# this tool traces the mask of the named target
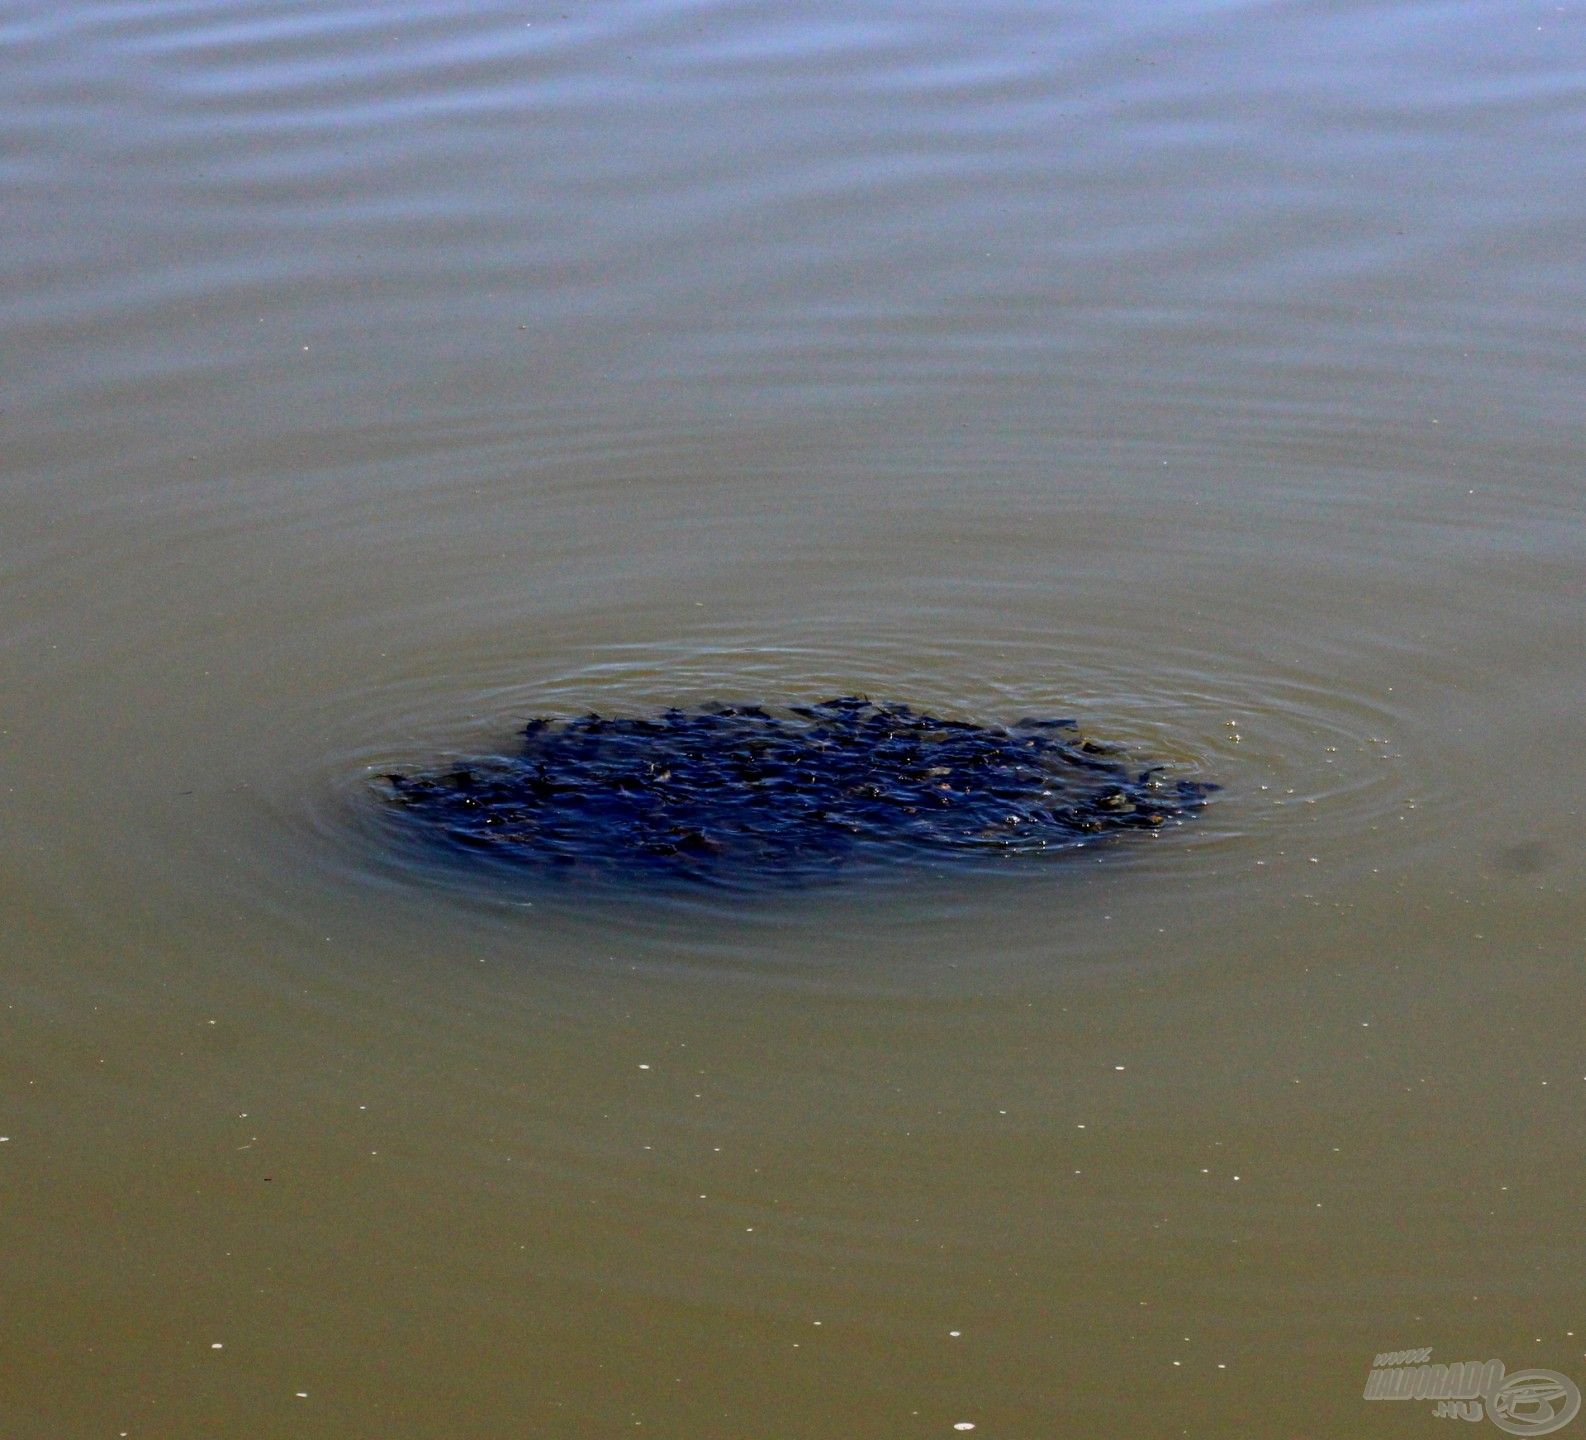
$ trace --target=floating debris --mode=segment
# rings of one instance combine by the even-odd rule
[[[1008,726],[977,725],[851,696],[774,712],[756,705],[715,705],[632,718],[535,719],[524,728],[518,754],[488,756],[428,771],[381,776],[384,796],[398,813],[447,847],[547,871],[585,870],[621,877],[645,875],[738,885],[814,878],[855,864],[936,858],[1032,856],[1064,851],[1131,831],[1153,831],[1196,812],[1213,786],[1129,763],[1119,748],[1085,739],[1072,719],[1027,718]]]

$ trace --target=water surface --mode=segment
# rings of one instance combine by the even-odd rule
[[[10,1],[0,24],[0,1204],[0,1429],[8,1436],[923,1436],[1423,1434],[1430,1411],[1359,1399],[1374,1353],[1411,1346],[1585,1377],[1582,988],[1583,348],[1586,344],[1586,13],[1575,3],[786,4]],[[1225,786],[1194,828],[1031,875],[965,875],[723,903],[600,904],[429,882],[383,852],[366,822],[370,776],[494,741],[528,716],[861,692],[975,717],[1058,714]]]

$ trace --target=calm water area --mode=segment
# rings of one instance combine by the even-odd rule
[[[1586,736],[1586,5],[1525,0],[510,0],[0,0],[0,1438],[817,1440],[1437,1436],[1431,1403],[1363,1400],[1374,1355],[1409,1348],[1586,1378]],[[376,774],[497,743],[525,718],[860,693],[983,722],[1054,713],[1222,787],[1194,823],[1029,869],[660,898],[459,880],[395,855],[370,816]]]

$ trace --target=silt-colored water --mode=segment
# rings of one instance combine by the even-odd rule
[[[892,1437],[1413,1436],[1436,1430],[1429,1403],[1361,1400],[1374,1354],[1409,1347],[1586,1377],[1586,1079],[1581,724],[1586,575],[1586,14],[1574,3],[771,4],[13,0],[0,14],[0,1426],[4,1437]],[[368,812],[372,774],[497,742],[526,716],[863,692],[985,721],[1054,712],[1224,787],[1195,825],[1036,873],[941,875],[741,899],[637,900],[456,884],[391,856]]]

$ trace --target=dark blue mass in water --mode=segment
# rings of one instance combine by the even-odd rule
[[[634,718],[589,715],[565,721],[534,720],[524,729],[519,752],[382,778],[382,793],[400,819],[442,847],[545,873],[589,874],[620,882],[674,881],[761,887],[913,860],[944,861],[1047,856],[1130,833],[1158,831],[1198,812],[1213,786],[1168,775],[1081,736],[1073,719],[1025,719],[1004,727],[936,718],[899,705],[846,697],[774,712],[756,705],[715,705]]]

